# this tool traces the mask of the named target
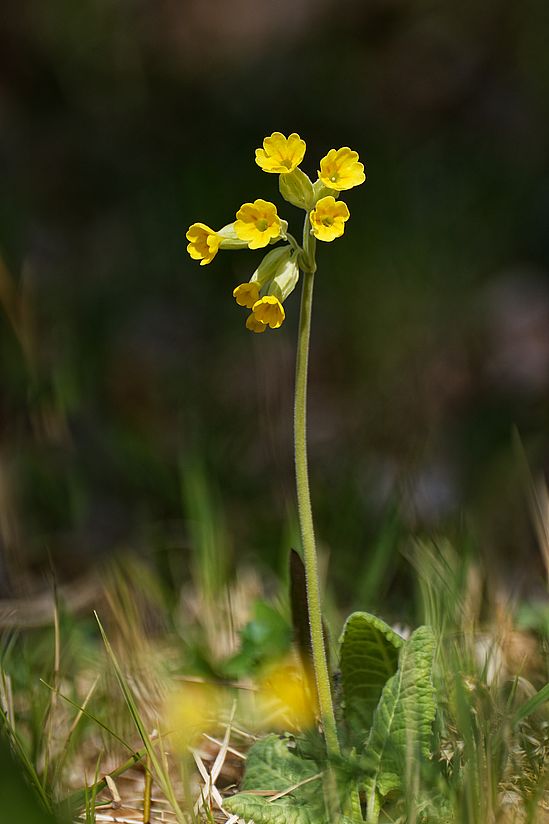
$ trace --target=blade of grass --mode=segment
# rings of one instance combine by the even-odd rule
[[[103,753],[99,753],[96,763],[94,775],[94,780],[91,788],[85,787],[86,797],[86,806],[85,811],[86,819],[85,817],[86,824],[95,824],[96,820],[95,810],[96,804],[96,797],[98,792],[97,788],[99,783],[98,779],[99,775],[101,758]],[[91,789],[91,795],[88,797],[88,789]]]
[[[150,824],[151,805],[152,787],[152,775],[150,767],[150,757],[147,755],[146,764],[144,793],[143,808],[143,824]]]
[[[142,720],[132,692],[119,664],[117,658],[105,632],[97,613],[94,612],[107,653],[114,670],[116,678],[133,721],[140,736],[155,772],[158,781],[176,816],[177,820],[181,824],[186,824],[185,816],[177,801],[169,775],[159,759],[152,741],[146,730]]]
[[[512,718],[512,725],[514,726],[532,714],[543,704],[549,701],[549,684],[547,684],[542,688],[533,696],[524,703],[515,713]]]
[[[54,718],[57,705],[60,674],[61,640],[60,635],[59,608],[59,603],[57,585],[55,575],[52,574],[53,590],[53,612],[54,642],[53,683],[53,688],[50,695],[50,701],[46,711],[46,715],[43,726],[44,732],[44,766],[42,775],[42,779],[44,786],[48,786],[51,763],[52,747],[52,741],[54,729]]]
[[[122,738],[109,727],[94,715],[87,710],[84,705],[80,705],[64,694],[58,691],[60,697],[69,704],[106,731],[126,749],[133,754],[134,749]],[[55,688],[42,679],[40,679],[41,683],[49,689],[54,690]]]
[[[73,735],[77,728],[81,720],[85,715],[87,706],[92,697],[101,677],[98,675],[89,690],[82,705],[79,709],[75,718],[70,727],[61,753],[56,763],[52,778],[52,784],[55,788],[60,777],[66,760]],[[62,697],[59,692],[58,690],[58,695]]]
[[[9,724],[15,730],[15,716],[14,711],[12,686],[10,677],[0,665],[0,706],[4,711]]]

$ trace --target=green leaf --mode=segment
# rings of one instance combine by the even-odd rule
[[[322,801],[322,791],[317,787],[317,801],[313,800],[309,803],[298,802],[293,795],[285,796],[272,802],[260,796],[243,793],[234,796],[225,802],[224,807],[226,811],[237,815],[247,822],[251,820],[256,824],[331,824],[323,810],[319,806],[319,800]],[[341,816],[338,820],[338,824],[356,824],[348,816]]]
[[[295,550],[290,549],[289,568],[290,600],[294,641],[298,650],[303,668],[307,672],[312,669],[313,659],[308,606],[307,599],[305,566],[301,557]]]
[[[242,785],[242,792],[226,800],[224,807],[228,812],[237,814],[247,821],[251,819],[257,824],[328,824],[324,807],[322,779],[318,765],[314,762],[303,759],[290,751],[287,741],[275,735],[270,735],[255,744],[248,753],[245,776]],[[269,800],[269,796],[250,793],[278,793],[292,790],[278,799]]]
[[[239,793],[226,801],[224,807],[227,812],[237,815],[246,821],[252,820],[257,824],[328,824],[325,813],[319,812],[317,804],[309,805],[298,801],[291,795],[285,796],[271,803],[264,797],[243,793]]]
[[[397,670],[400,649],[404,642],[385,622],[373,615],[363,612],[355,612],[348,618],[343,631],[340,644],[340,659],[344,704],[344,716],[349,728],[352,742],[362,743],[369,729],[384,686],[388,680]]]
[[[367,782],[369,798],[376,790],[383,796],[400,786],[406,775],[407,765],[418,762],[419,757],[429,758],[432,727],[436,710],[432,673],[435,641],[432,630],[425,626],[416,630],[402,648],[398,671],[389,680],[384,687],[379,704],[374,714],[371,731],[367,742],[366,753],[372,765],[372,772]]]
[[[521,706],[515,713],[512,719],[512,725],[514,726],[538,710],[538,709],[549,701],[549,684],[547,684],[543,687]]]
[[[247,757],[246,770],[242,785],[242,790],[267,791],[279,792],[319,773],[318,765],[312,761],[301,758],[289,749],[287,740],[271,734],[257,742],[250,750]]]
[[[305,566],[301,556],[292,548],[290,554],[289,576],[290,582],[290,600],[294,641],[297,648],[304,671],[313,672],[313,657],[309,613],[307,597]],[[323,619],[322,626],[326,658],[331,678],[330,656],[330,643],[329,632]]]

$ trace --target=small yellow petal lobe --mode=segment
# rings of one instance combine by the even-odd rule
[[[261,333],[266,331],[267,325],[257,320],[255,316],[252,311],[248,317],[246,321],[246,328],[251,331],[255,333]]]
[[[256,282],[251,281],[251,282],[242,283],[233,290],[233,295],[238,305],[251,309],[258,300],[259,298],[259,288]]]

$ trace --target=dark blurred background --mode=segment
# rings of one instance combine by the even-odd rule
[[[51,557],[61,576],[69,578],[107,553],[126,548],[153,555],[186,554],[193,541],[188,524],[215,511],[222,520],[226,550],[234,566],[250,560],[280,571],[290,543],[296,541],[291,432],[294,352],[299,298],[289,298],[285,325],[260,337],[248,333],[230,291],[253,271],[262,253],[221,253],[209,267],[199,267],[186,253],[185,230],[195,220],[217,228],[231,221],[241,203],[259,197],[275,200],[297,234],[301,214],[278,197],[276,175],[266,175],[254,164],[254,150],[271,131],[298,132],[308,143],[303,168],[315,178],[319,160],[330,148],[350,145],[366,164],[367,184],[348,193],[351,216],[343,239],[320,247],[313,325],[310,391],[310,464],[319,540],[331,557],[332,578],[339,602],[370,606],[407,590],[400,552],[402,535],[449,534],[461,550],[478,552],[496,574],[539,568],[513,432],[518,431],[535,476],[549,464],[549,7],[546,0],[438,2],[431,0],[233,0],[23,0],[3,8],[0,24],[0,298],[0,527],[2,542],[0,593],[17,594],[29,586],[23,572],[44,570]],[[378,558],[377,586],[366,572]]]

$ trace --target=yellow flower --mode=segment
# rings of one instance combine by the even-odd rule
[[[318,201],[315,208],[310,214],[310,218],[313,235],[320,240],[330,242],[344,234],[345,222],[349,219],[350,215],[347,205],[342,201],[336,201],[333,196],[326,196]]]
[[[218,251],[220,247],[222,239],[216,232],[206,225],[202,223],[194,223],[189,228],[185,236],[189,242],[187,250],[192,259],[199,260],[201,266],[211,263]]]
[[[327,188],[339,191],[346,190],[363,183],[365,179],[364,165],[358,161],[358,153],[347,147],[344,147],[337,150],[331,149],[325,157],[320,161],[320,170],[318,174],[321,181]]]
[[[267,328],[267,324],[264,323],[257,320],[255,316],[252,311],[248,317],[246,321],[246,328],[251,331],[255,333],[260,333],[265,332]]]
[[[187,249],[192,258],[201,261],[201,265],[205,265],[211,262],[220,248],[233,250],[247,247],[246,242],[237,237],[234,227],[234,223],[229,224],[218,230],[214,230],[202,223],[195,223],[187,230],[186,237],[190,242]]]
[[[250,282],[242,283],[233,290],[233,295],[235,298],[238,305],[251,309],[258,300],[259,298],[259,287],[257,283],[251,280]]]
[[[246,241],[250,249],[257,249],[267,246],[271,240],[274,240],[281,236],[282,225],[275,205],[262,199],[258,199],[251,203],[244,203],[237,212],[234,228],[237,235],[241,240]]]
[[[271,136],[264,139],[262,148],[255,150],[256,162],[265,172],[283,174],[291,173],[302,161],[306,150],[306,144],[297,133],[293,133],[287,138],[279,132],[274,132]]]
[[[266,295],[258,300],[253,306],[253,315],[255,320],[268,326],[273,329],[279,328],[282,324],[285,318],[285,311],[279,299],[273,295]]]
[[[203,733],[211,731],[217,722],[216,715],[223,697],[220,691],[212,686],[200,683],[186,683],[174,691],[168,696],[164,709],[164,719],[168,729],[172,734],[172,739],[176,749],[182,755],[186,753],[188,747],[193,746],[198,742]]]
[[[311,673],[306,673],[296,661],[289,657],[270,666],[260,677],[256,696],[257,718],[260,726],[267,726],[282,729],[303,729],[312,727],[315,723],[316,706],[314,680]]]

